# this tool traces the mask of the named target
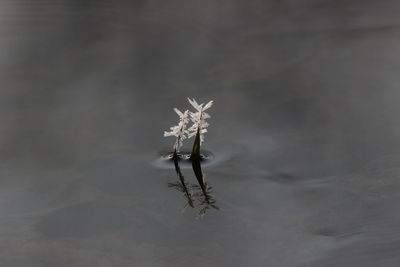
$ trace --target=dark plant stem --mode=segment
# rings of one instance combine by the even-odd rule
[[[172,156],[173,161],[174,159],[174,162],[178,160],[178,155],[176,150],[175,148]]]
[[[203,175],[201,167],[201,163],[200,144],[200,128],[198,128],[197,131],[192,151],[190,158],[192,165],[193,170],[201,188],[205,198],[208,203],[208,196],[206,190],[206,186],[204,182]]]
[[[195,139],[192,150],[190,158],[193,162],[193,160],[199,160],[199,162],[201,158],[200,151],[200,130],[198,127]]]
[[[177,145],[178,147],[179,142],[181,137],[179,135],[178,137],[175,144],[174,148],[173,157],[171,157],[175,160],[179,159],[178,158]]]

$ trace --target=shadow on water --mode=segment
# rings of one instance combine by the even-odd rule
[[[205,215],[206,212],[210,209],[214,209],[219,210],[219,208],[216,204],[216,202],[212,195],[213,191],[211,186],[204,180],[204,175],[201,168],[201,160],[196,158],[191,160],[192,164],[192,168],[199,184],[190,184],[186,183],[185,179],[181,171],[179,164],[179,158],[174,156],[173,160],[178,181],[174,183],[168,183],[168,187],[173,188],[180,192],[183,192],[187,202],[184,207],[185,210],[189,205],[191,208],[195,208],[194,202],[198,203],[197,207],[199,208],[198,213],[201,216]]]

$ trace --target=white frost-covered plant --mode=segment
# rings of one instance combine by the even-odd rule
[[[195,108],[196,112],[190,112],[190,117],[193,124],[188,130],[189,134],[188,133],[188,138],[195,136],[195,141],[194,143],[191,157],[200,157],[200,147],[204,141],[204,135],[207,131],[206,128],[210,125],[205,120],[211,117],[208,113],[204,112],[208,109],[214,104],[212,100],[205,104],[199,104],[193,99],[188,98],[189,103]]]
[[[208,103],[204,105],[204,103],[200,104],[199,104],[193,99],[188,98],[189,103],[196,109],[196,112],[189,112],[193,125],[188,129],[189,133],[188,138],[190,138],[196,135],[198,131],[200,135],[200,143],[201,145],[204,141],[204,135],[207,131],[207,129],[206,128],[210,125],[205,120],[211,117],[208,113],[204,111],[208,109],[214,104],[212,100],[208,102]]]
[[[174,108],[174,111],[178,114],[179,118],[179,122],[177,126],[170,127],[170,131],[165,131],[164,133],[164,137],[172,136],[176,136],[176,140],[173,146],[174,152],[174,157],[176,157],[179,151],[183,144],[183,140],[187,139],[189,134],[189,132],[187,128],[187,125],[189,121],[189,111],[187,110],[183,112],[176,108]]]

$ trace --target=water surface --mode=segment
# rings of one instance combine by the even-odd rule
[[[0,123],[0,261],[2,266],[344,266],[398,266],[400,259],[400,235],[398,203],[400,196],[399,98],[400,36],[398,16],[400,5],[397,1],[342,1],[320,0],[294,1],[128,1],[2,0],[0,4]],[[173,164],[168,169],[157,164],[160,154],[170,149],[174,141],[162,137],[162,132],[177,121],[172,107],[188,108],[187,96],[203,101],[215,100],[204,148],[214,154],[213,162],[201,166],[220,210],[211,209],[201,218],[197,208],[186,207],[185,195],[167,185],[178,181]],[[188,184],[196,184],[197,180],[189,165],[180,168]]]

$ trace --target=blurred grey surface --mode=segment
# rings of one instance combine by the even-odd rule
[[[0,0],[0,266],[24,267],[111,266],[167,267],[172,266],[297,266],[301,267],[372,266],[396,267],[400,265],[400,145],[399,103],[400,97],[400,2],[392,0],[375,1],[346,0],[222,1],[152,0],[146,1]],[[172,107],[189,108],[186,99],[189,95],[203,102],[214,98],[216,104],[210,111],[212,117],[204,148],[213,153],[216,161],[203,168],[220,209],[210,211],[199,219],[194,208],[181,212],[185,202],[181,195],[166,185],[177,180],[173,168],[159,168],[157,157],[172,146],[173,140],[162,138],[163,131],[176,122]],[[190,169],[181,169],[189,183],[195,183],[196,179]]]

